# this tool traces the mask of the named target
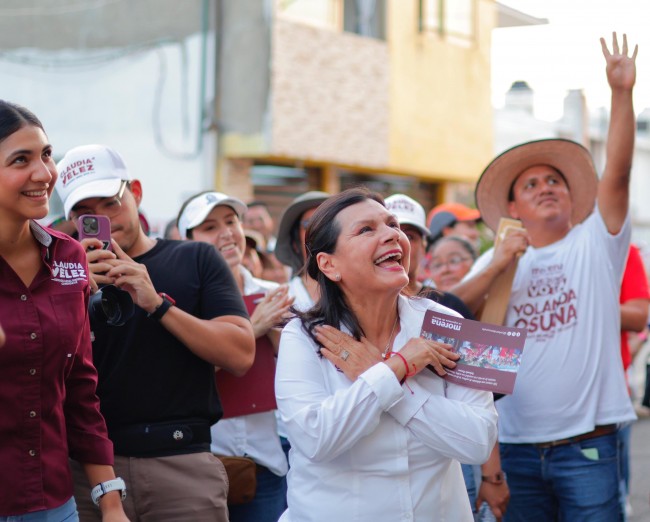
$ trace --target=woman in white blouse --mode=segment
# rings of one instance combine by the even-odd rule
[[[459,462],[480,463],[487,459],[496,439],[496,415],[491,394],[450,384],[425,367],[431,365],[444,375],[444,366],[452,367],[455,356],[442,345],[420,338],[420,329],[427,308],[458,315],[429,300],[400,296],[408,281],[409,242],[379,196],[363,189],[352,189],[330,198],[316,210],[306,235],[309,275],[319,282],[321,297],[315,307],[290,322],[283,330],[276,376],[276,399],[291,442],[288,506],[280,521],[341,521],[473,521]]]

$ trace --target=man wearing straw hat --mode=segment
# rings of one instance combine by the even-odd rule
[[[502,465],[508,477],[511,494],[507,521],[620,521],[617,439],[617,427],[636,418],[626,390],[619,349],[620,321],[618,298],[631,232],[628,212],[629,180],[634,143],[635,123],[632,101],[637,49],[629,56],[625,34],[621,51],[614,33],[612,53],[601,38],[608,82],[612,92],[606,166],[599,182],[588,150],[576,143],[560,139],[536,141],[517,146],[496,157],[483,173],[476,187],[477,206],[485,223],[495,231],[502,216],[521,220],[526,231],[513,233],[504,242],[504,247],[480,257],[467,280],[453,292],[474,305],[489,291],[492,280],[516,255],[520,255],[504,324],[527,329],[528,335],[514,393],[498,402]]]

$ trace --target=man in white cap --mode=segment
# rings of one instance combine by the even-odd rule
[[[520,219],[527,231],[513,234],[506,255],[502,255],[500,270],[521,252],[504,324],[527,329],[527,340],[513,394],[498,401],[502,465],[510,485],[511,497],[507,521],[622,521],[619,497],[617,427],[636,418],[627,393],[620,358],[620,317],[618,297],[630,239],[629,185],[635,130],[632,92],[635,81],[637,48],[629,57],[626,36],[620,51],[615,34],[611,54],[601,38],[608,82],[612,92],[606,166],[599,182],[589,152],[579,144],[561,139],[530,142],[509,150],[494,159],[483,173],[476,187],[477,206],[485,223],[495,231],[501,216]],[[487,265],[493,252],[489,252],[476,262],[468,280],[454,290],[466,303],[481,302],[499,270],[497,262]]]
[[[90,270],[95,285],[114,285],[128,293],[136,306],[134,315],[122,327],[109,326],[98,318],[90,319],[93,336],[93,359],[99,375],[97,392],[115,451],[115,466],[125,481],[129,492],[124,507],[130,520],[160,520],[227,521],[227,481],[222,463],[210,453],[210,427],[222,414],[215,385],[214,366],[241,375],[251,366],[254,355],[254,337],[245,307],[227,264],[214,248],[202,243],[152,239],[145,235],[137,214],[143,193],[140,181],[131,178],[120,155],[106,145],[90,145],[70,149],[58,165],[61,176],[56,188],[63,202],[66,216],[74,221],[84,214],[102,214],[111,219],[112,251],[102,249],[98,239],[84,239]],[[100,520],[100,514],[86,501],[90,496],[84,481],[75,477],[75,494],[82,520]]]
[[[405,234],[409,240],[410,246],[409,284],[405,289],[410,295],[418,295],[423,289],[423,285],[418,279],[418,273],[424,257],[429,235],[429,231],[426,225],[424,208],[416,201],[404,194],[394,194],[385,199],[386,208],[396,216],[401,229]]]

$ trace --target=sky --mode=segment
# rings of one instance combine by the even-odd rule
[[[562,115],[564,97],[569,89],[583,89],[590,112],[609,105],[609,90],[605,75],[605,64],[599,40],[601,36],[605,37],[611,50],[611,32],[627,33],[629,45],[640,44],[637,60],[637,80],[634,99],[636,114],[650,107],[650,0],[498,0],[504,4],[533,16],[548,19],[548,25],[495,29],[492,34],[492,90],[494,107],[503,107],[505,94],[513,82],[519,80],[526,81],[535,93],[535,116],[545,120],[556,120]]]

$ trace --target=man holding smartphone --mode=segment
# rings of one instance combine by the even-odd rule
[[[210,452],[210,426],[220,418],[222,412],[215,386],[214,368],[218,367],[237,375],[245,373],[254,359],[254,335],[241,297],[227,264],[214,248],[201,243],[151,239],[144,233],[137,215],[143,192],[141,183],[131,177],[118,153],[104,145],[89,145],[71,149],[57,166],[61,175],[57,190],[64,204],[66,217],[76,222],[81,215],[103,215],[111,220],[112,251],[103,249],[100,239],[84,239],[93,284],[101,286],[111,284],[129,293],[136,306],[135,315],[122,326],[113,327],[97,320],[91,322],[93,337],[93,359],[99,375],[97,392],[115,450],[115,470],[124,479],[130,493],[125,502],[125,511],[133,522],[141,519],[164,520],[227,521],[227,482],[224,467]],[[75,479],[75,494],[82,520],[100,520],[100,513],[88,502],[90,495],[80,473]]]

